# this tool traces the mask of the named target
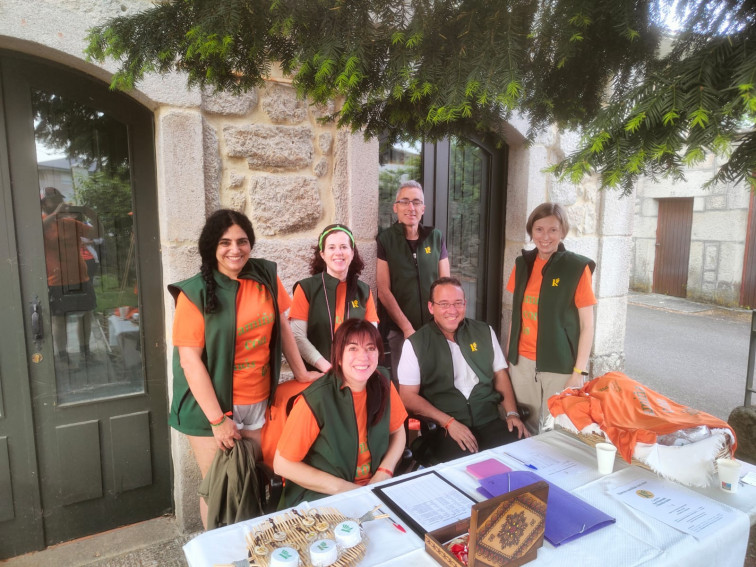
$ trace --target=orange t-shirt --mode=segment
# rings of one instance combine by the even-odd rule
[[[236,299],[236,317],[237,327],[234,360],[233,385],[233,405],[248,405],[267,400],[270,390],[270,382],[268,374],[270,370],[270,337],[276,316],[273,305],[273,298],[262,284],[250,279],[238,279],[240,284]],[[205,347],[205,330],[204,317],[200,309],[181,292],[177,301],[173,329],[173,346]],[[290,307],[291,300],[281,282],[277,277],[279,313],[283,313]]]
[[[91,238],[95,230],[90,226],[71,217],[59,216],[43,225],[43,229],[48,285],[53,286],[73,285],[88,281],[89,277],[84,259],[81,253],[81,237]],[[43,215],[43,220],[49,215]]]
[[[538,304],[543,277],[542,270],[546,262],[537,256],[529,279],[526,286],[522,303],[522,326],[520,335],[518,351],[520,355],[532,360],[536,360],[536,351],[538,328]],[[597,304],[592,288],[592,276],[590,268],[586,265],[575,292],[574,302],[578,309]],[[516,266],[512,271],[506,288],[510,293],[514,292]]]
[[[295,403],[286,423],[278,445],[278,450],[283,457],[289,460],[298,462],[304,459],[320,433],[317,421],[309,406],[301,396]],[[371,457],[367,442],[367,391],[358,392],[352,391],[358,428],[359,449],[357,467],[355,473],[354,482],[361,485],[367,484],[371,477]],[[389,432],[394,432],[403,426],[407,413],[395,387],[391,383],[390,388],[390,403],[391,409],[389,427]]]
[[[309,317],[309,303],[305,294],[301,286],[297,286],[294,292],[293,301],[289,315],[290,319],[295,319],[307,321]],[[337,285],[335,303],[336,301],[334,332],[341,324],[344,320],[345,301],[346,291],[346,282],[341,282]],[[365,320],[376,324],[379,321],[371,290],[366,305]]]

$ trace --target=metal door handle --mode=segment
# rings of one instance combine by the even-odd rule
[[[31,327],[33,340],[38,341],[42,339],[41,304],[37,295],[31,303]]]

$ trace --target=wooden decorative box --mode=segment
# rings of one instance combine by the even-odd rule
[[[430,532],[425,535],[425,550],[439,563],[448,567],[464,567],[462,563],[443,544],[469,532],[468,553],[468,567],[496,567],[503,566],[516,567],[534,560],[543,542],[548,491],[549,487],[546,482],[540,481],[535,483],[474,505],[469,519]]]

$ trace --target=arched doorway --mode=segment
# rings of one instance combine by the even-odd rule
[[[75,71],[12,52],[0,51],[0,188],[4,229],[0,234],[4,265],[0,281],[0,312],[7,314],[0,342],[0,533],[0,559],[160,515],[171,509],[171,478],[166,411],[167,405],[162,297],[155,180],[152,114],[124,94],[110,92],[107,85]]]

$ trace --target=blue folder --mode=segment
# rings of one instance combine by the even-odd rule
[[[610,524],[615,523],[615,519],[552,483],[547,481],[549,485],[544,537],[555,547],[586,535]],[[479,492],[490,497],[495,497],[544,479],[532,471],[513,471],[481,479]]]

